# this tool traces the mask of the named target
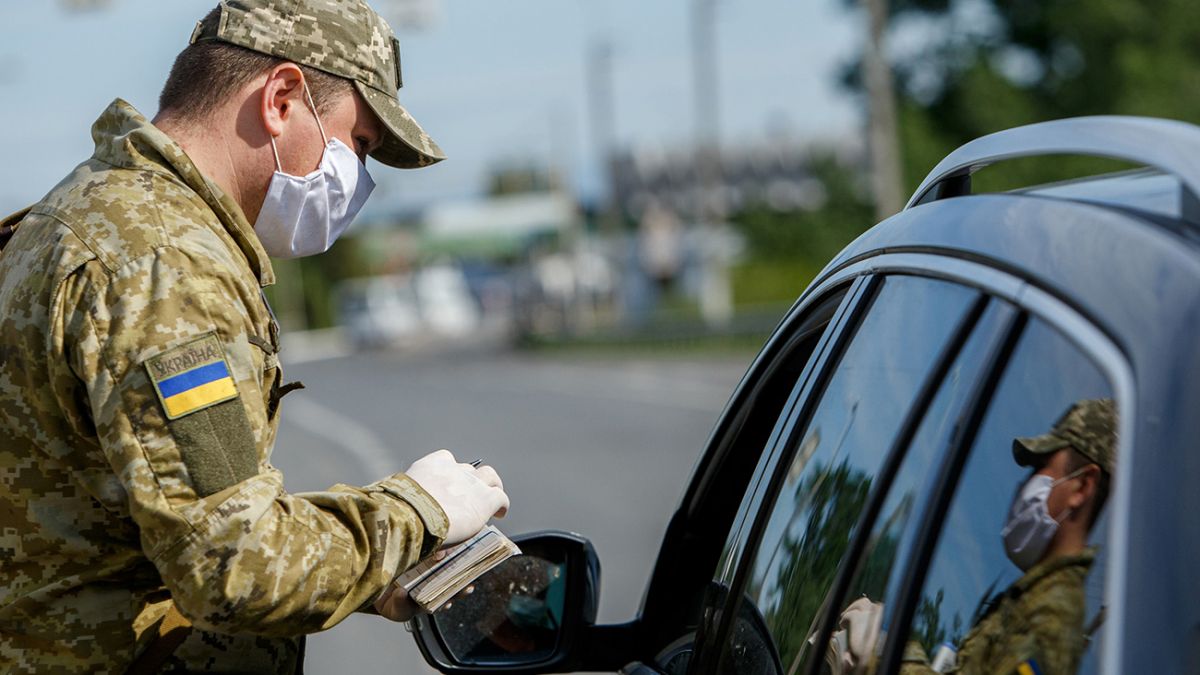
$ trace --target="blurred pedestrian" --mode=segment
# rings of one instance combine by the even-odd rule
[[[303,635],[328,628],[355,611],[373,610],[397,620],[411,616],[414,606],[389,590],[394,577],[444,545],[467,539],[509,506],[500,479],[492,468],[461,464],[442,450],[373,485],[291,495],[270,463],[282,397],[300,385],[284,384],[278,358],[278,329],[260,289],[275,281],[269,257],[292,258],[322,253],[346,230],[374,187],[364,163],[368,155],[389,166],[415,169],[444,159],[441,151],[399,103],[400,47],[389,26],[361,0],[226,0],[201,21],[173,67],[152,123],[122,99],[113,102],[94,125],[95,154],[34,206],[0,223],[0,638],[0,671],[10,672],[296,672],[302,664]]]

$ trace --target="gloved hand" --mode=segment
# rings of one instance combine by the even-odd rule
[[[478,533],[492,517],[502,518],[506,513],[510,503],[498,474],[489,466],[474,467],[467,463],[458,463],[448,450],[440,450],[416,461],[405,473],[435,499],[446,513],[449,523],[448,532],[444,542],[445,546],[461,543]]]
[[[847,607],[840,616],[838,626],[845,634],[845,649],[842,655],[842,664],[846,672],[864,672],[873,659],[876,645],[879,638],[884,605],[872,601],[864,596],[856,600]]]

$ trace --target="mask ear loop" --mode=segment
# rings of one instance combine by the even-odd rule
[[[323,140],[326,146],[329,144],[328,138],[325,132],[319,115],[316,108],[315,103],[306,81],[304,84],[304,89],[310,108],[313,113]]]
[[[317,123],[319,131],[326,146],[328,145],[328,139],[324,130],[320,117],[317,113],[315,104],[310,91],[306,82],[304,82],[304,89],[310,109],[313,113]],[[282,173],[282,167],[276,144],[275,137],[271,134],[270,140],[277,168],[277,172]]]
[[[1086,465],[1054,481],[1050,485],[1051,489],[1064,482],[1081,474],[1087,469],[1088,465]],[[1051,518],[1060,524],[1076,510],[1068,506],[1060,517],[1055,517],[1049,514]]]
[[[282,174],[282,168],[280,158],[278,152],[274,135],[270,135],[270,140],[276,163],[277,167],[277,172]]]

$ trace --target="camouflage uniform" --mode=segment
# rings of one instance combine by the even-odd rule
[[[1041,675],[1074,675],[1085,647],[1084,625],[1085,617],[1085,581],[1095,557],[1094,549],[1088,549],[1077,555],[1055,557],[1036,565],[993,601],[989,610],[960,642],[955,668],[949,672],[971,675],[1024,675],[1021,666],[1033,662]],[[902,675],[933,674],[925,653],[917,643],[909,642],[901,670]]]
[[[330,627],[373,602],[394,577],[441,545],[448,523],[438,503],[402,473],[363,488],[338,485],[324,492],[290,495],[270,461],[284,386],[277,356],[279,333],[260,290],[274,281],[270,261],[239,207],[197,169],[181,148],[120,99],[108,108],[93,127],[96,153],[31,209],[0,225],[0,575],[0,672],[121,672],[148,646],[172,602],[196,627],[167,664],[167,671],[292,672],[297,666],[300,636]],[[231,0],[222,6],[216,39],[262,39],[263,25],[251,21],[253,12],[287,33],[290,57],[354,78],[390,129],[381,160],[410,167],[438,160],[441,152],[415,127],[397,129],[398,54],[389,29],[371,12],[368,30],[350,25],[350,13],[366,8],[357,1],[252,2]],[[337,39],[352,41],[357,53],[337,63],[294,51]],[[285,4],[299,15],[285,27],[262,8]],[[366,57],[384,59],[375,72],[342,73]],[[314,14],[327,23],[324,33],[305,27]]]
[[[269,459],[277,426],[281,387],[276,328],[259,288],[274,281],[270,263],[238,207],[200,174],[180,148],[122,101],[115,102],[94,126],[97,152],[25,216],[0,258],[0,623],[2,670],[120,671],[142,646],[171,599],[200,628],[178,652],[193,669],[286,672],[294,666],[297,636],[329,627],[375,599],[393,577],[439,545],[448,524],[438,504],[402,474],[364,488],[338,486],[321,493],[288,495]],[[235,392],[172,418],[160,381],[205,360],[225,365]]]

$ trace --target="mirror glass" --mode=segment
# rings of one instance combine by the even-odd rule
[[[526,551],[526,555],[513,557],[480,578],[431,616],[451,656],[464,665],[498,665],[508,663],[532,663],[552,656],[558,644],[565,604],[567,567],[564,553],[556,559],[554,552],[536,552]]]

